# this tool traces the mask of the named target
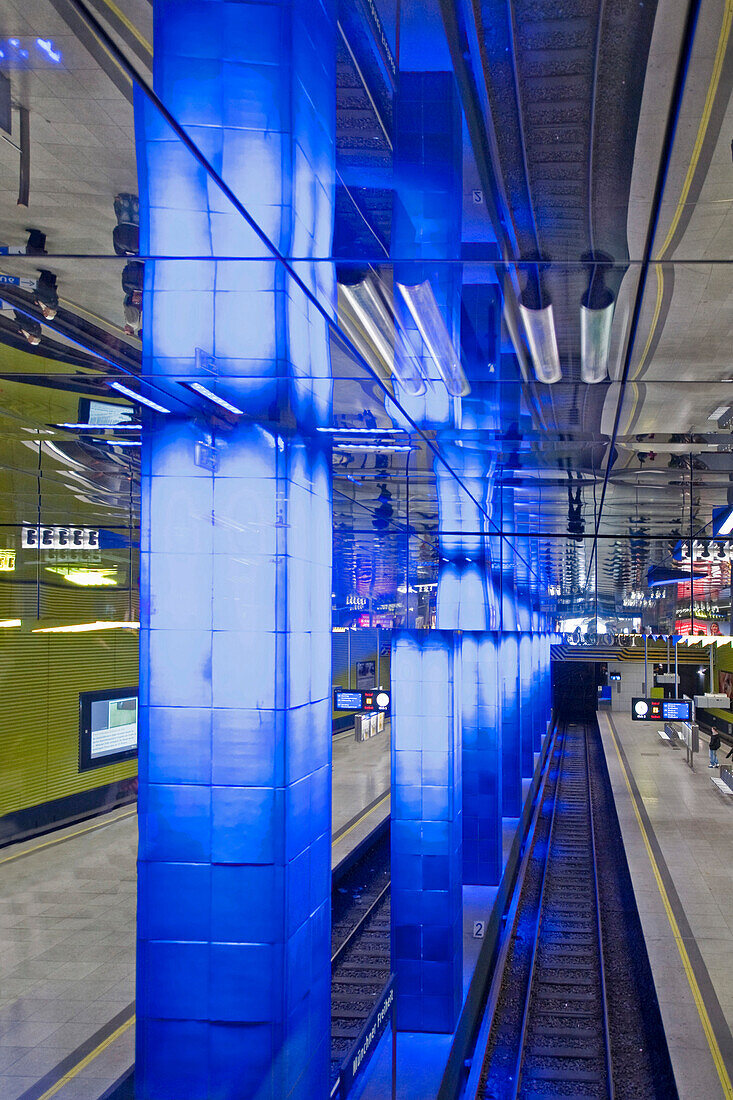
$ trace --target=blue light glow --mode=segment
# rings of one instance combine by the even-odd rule
[[[52,40],[39,38],[36,39],[36,46],[51,60],[56,63],[60,62],[62,58],[61,52],[54,49]]]
[[[463,879],[465,883],[491,885],[498,883],[502,872],[501,724],[498,666],[499,636],[491,633],[464,633],[462,640],[462,760],[463,784]]]
[[[112,388],[136,402],[143,404],[155,411],[167,414],[170,410],[149,398],[140,394],[126,386],[118,382],[109,382],[110,388]]]
[[[400,1030],[450,1032],[454,1029],[462,1001],[462,883],[461,692],[461,637],[449,631],[395,631],[392,640],[392,755],[391,904],[393,966],[396,974],[397,1020]]]
[[[187,384],[190,389],[235,415],[243,415],[243,410],[234,405],[218,395],[201,383],[195,382]]]
[[[201,411],[156,419],[146,431],[142,456],[140,730],[140,828],[136,1093],[139,1100],[259,1096],[286,1100],[328,1096],[330,1052],[331,730],[331,509],[330,442],[313,430],[332,423],[329,345],[325,327],[276,262],[245,262],[263,254],[263,244],[136,88],[136,148],[139,179],[141,253],[145,254],[142,375],[169,389],[194,382],[203,398],[219,397],[207,363],[213,358],[226,381],[227,404],[246,415],[214,439],[215,458],[198,466]],[[302,0],[274,4],[154,0],[154,88],[286,255],[330,255],[333,208],[335,17],[332,3]],[[302,275],[330,308],[335,296],[330,264]]]
[[[519,692],[519,640],[516,634],[506,632],[500,635],[499,651],[502,733],[502,812],[504,817],[518,817],[521,811],[522,801],[520,742],[520,732],[521,726]]]

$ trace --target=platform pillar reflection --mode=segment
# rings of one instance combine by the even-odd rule
[[[499,652],[499,681],[501,696],[502,791],[502,816],[507,817],[518,817],[522,806],[520,713],[519,658],[519,636],[515,633],[504,633],[500,635]]]
[[[330,457],[316,428],[329,421],[331,386],[327,328],[305,293],[264,250],[241,215],[141,94],[135,100],[142,253],[152,257],[145,262],[143,375],[175,400],[173,415],[156,414],[146,423],[142,458],[140,744],[136,1093],[139,1100],[324,1100],[328,1096],[330,1031],[331,707],[330,699],[331,509]],[[329,255],[333,216],[334,13],[328,0],[276,0],[268,5],[222,0],[155,0],[154,87],[164,103],[286,255]],[[199,380],[244,410],[240,419],[225,423],[189,391],[190,414],[182,413],[174,398],[190,380]],[[302,265],[301,277],[328,309],[334,299],[331,265]]]
[[[499,881],[503,866],[502,845],[501,737],[500,701],[498,660],[499,637],[496,633],[463,633],[462,656],[463,820],[463,882],[475,885],[496,885]]]
[[[396,1027],[403,1031],[452,1032],[462,1003],[462,811],[461,764],[461,640],[456,632],[436,631],[394,631],[392,643],[392,745],[391,909],[393,966],[396,974]]]

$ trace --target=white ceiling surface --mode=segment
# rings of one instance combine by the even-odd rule
[[[726,400],[719,381],[733,376],[733,271],[728,262],[733,256],[733,169],[730,144],[733,122],[730,82],[723,77],[717,84],[716,99],[729,102],[708,171],[684,233],[675,248],[663,251],[664,259],[674,263],[674,288],[666,320],[660,310],[662,293],[670,287],[670,263],[650,267],[629,378],[649,383],[639,394],[632,386],[624,403],[619,434],[700,430],[712,410]],[[674,0],[663,0],[658,10],[645,85],[632,182],[628,226],[631,257],[641,257],[681,36],[685,8]],[[679,122],[652,257],[659,258],[674,220],[680,218],[685,180],[700,137],[707,130],[701,124],[716,73],[715,64],[726,16],[726,0],[705,0],[701,9]],[[613,377],[619,377],[625,336],[638,278],[638,268],[629,270],[620,293],[615,320]],[[617,390],[612,386],[604,408],[603,431],[610,431],[616,407]],[[667,384],[677,381],[692,383],[673,390]],[[650,334],[659,338],[652,353]],[[733,35],[727,49],[733,48]]]

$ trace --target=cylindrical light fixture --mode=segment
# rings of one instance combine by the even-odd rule
[[[542,271],[547,261],[538,256],[526,269],[527,284],[520,298],[519,310],[537,380],[546,384],[553,384],[561,380],[562,376],[552,304],[542,282]]]
[[[589,265],[589,286],[581,300],[580,313],[581,335],[581,377],[584,383],[594,384],[604,380],[607,375],[611,336],[611,328],[614,309],[614,295],[604,284],[605,275],[612,265],[612,258],[603,252],[590,252],[583,255],[582,260]]]
[[[413,285],[406,285],[400,282],[396,283],[427,349],[449,394],[454,397],[466,396],[470,391],[470,387],[433,292],[430,282],[426,281]]]

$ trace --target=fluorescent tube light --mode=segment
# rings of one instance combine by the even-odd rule
[[[36,633],[65,633],[86,632],[98,630],[115,629],[139,629],[139,622],[130,622],[98,621],[97,622],[42,628],[36,628],[31,632]]]
[[[232,404],[216,394],[201,383],[197,382],[183,383],[197,393],[235,415],[244,415],[244,411]]]
[[[519,308],[537,380],[548,385],[559,382],[562,378],[552,305],[539,309],[532,309],[520,303]]]
[[[125,422],[123,423],[106,425],[102,426],[85,423],[58,423],[55,427],[71,430],[87,430],[99,434],[104,431],[113,430],[141,431],[141,425]]]
[[[611,328],[615,303],[611,302],[607,307],[599,309],[590,309],[581,303],[580,309],[581,331],[581,377],[584,383],[595,384],[606,379],[611,337]]]
[[[394,344],[397,327],[395,317],[372,282],[372,277],[368,276],[358,284],[340,284],[339,290],[389,373],[394,375],[404,391],[411,396],[421,396],[427,392],[427,384],[414,351],[403,337],[401,347],[395,349]],[[354,342],[364,344],[357,333],[357,338]],[[368,352],[364,357],[370,359]]]
[[[135,401],[143,404],[155,411],[168,414],[171,411],[158,403],[136,392],[119,382],[109,382],[111,388]]]
[[[340,427],[318,427],[316,430],[323,433],[344,434],[362,434],[377,435],[400,434],[406,434],[406,429],[400,428],[382,428]]]
[[[430,355],[450,395],[456,397],[466,396],[471,391],[458,355],[449,334],[429,281],[412,286],[396,283]]]
[[[408,445],[384,444],[353,444],[344,442],[335,444],[335,449],[364,452],[408,452],[416,449]]]

